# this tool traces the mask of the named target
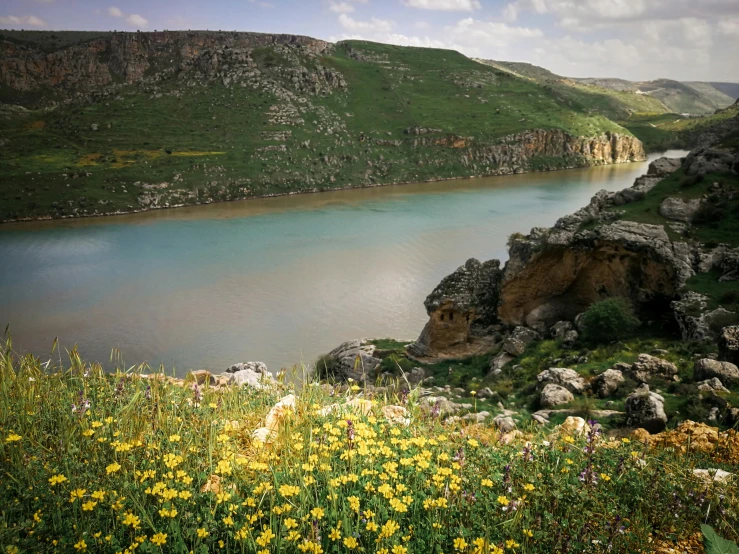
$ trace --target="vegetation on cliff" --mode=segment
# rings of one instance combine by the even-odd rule
[[[38,32],[26,40],[7,34],[0,44],[5,66],[0,113],[0,219],[73,216],[112,213],[240,198],[389,183],[562,168],[643,159],[641,144],[624,127],[529,80],[482,64],[453,51],[349,41],[332,45],[304,37],[239,33],[112,33],[76,41],[62,33],[52,47]]]
[[[0,455],[4,469],[0,482],[2,522],[0,537],[5,552],[289,552],[476,553],[612,552],[658,551],[694,538],[701,523],[710,523],[722,537],[736,541],[739,494],[735,481],[712,481],[714,471],[735,467],[739,453],[739,436],[691,425],[675,434],[628,440],[607,438],[599,427],[573,421],[553,432],[504,433],[481,425],[442,425],[434,412],[422,409],[417,389],[397,395],[373,395],[354,386],[344,390],[308,383],[296,397],[284,383],[262,387],[210,386],[207,381],[176,382],[157,374],[145,379],[138,367],[106,374],[99,365],[84,363],[74,351],[66,364],[15,355],[7,341],[0,360]]]

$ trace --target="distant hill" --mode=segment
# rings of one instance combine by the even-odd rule
[[[661,101],[670,112],[694,115],[704,115],[712,113],[716,110],[728,107],[733,103],[735,99],[725,94],[708,83],[700,82],[682,82],[666,79],[658,79],[653,81],[635,82],[618,79],[585,78],[576,81],[618,91],[627,91],[642,95],[648,95]]]
[[[739,83],[713,82],[709,83],[715,88],[730,97],[735,99],[739,99]]]
[[[572,98],[534,80],[476,62],[455,51],[348,41],[334,44],[309,37],[252,33],[189,31],[140,33],[1,32],[0,50],[0,220],[28,217],[62,217],[131,211],[242,198],[479,175],[495,175],[630,161],[644,157],[643,145],[631,132],[582,99]]]

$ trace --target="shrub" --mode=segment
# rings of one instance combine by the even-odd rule
[[[588,341],[597,343],[608,342],[625,338],[633,334],[640,325],[640,321],[634,314],[631,306],[624,298],[611,298],[592,304],[584,314],[580,325],[583,338]]]

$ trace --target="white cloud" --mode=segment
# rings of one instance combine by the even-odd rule
[[[543,37],[543,32],[537,28],[512,26],[502,22],[494,22],[478,20],[470,17],[459,21],[453,26],[445,27],[445,33],[454,41],[480,49],[482,47],[505,47],[516,41],[523,39],[533,39]]]
[[[506,21],[513,22],[518,18],[518,13],[520,8],[516,2],[508,4],[505,8],[504,7],[503,16]]]
[[[125,21],[130,25],[139,28],[143,28],[147,27],[148,23],[147,19],[138,14],[131,14],[125,17]]]
[[[431,26],[428,22],[424,21],[418,21],[413,24],[414,28],[422,30],[427,30],[431,28]]]
[[[403,4],[408,7],[421,9],[445,11],[471,11],[482,8],[479,0],[403,0]]]
[[[739,17],[733,18],[725,19],[721,20],[718,24],[718,30],[723,34],[727,35],[731,35],[739,37]]]
[[[351,13],[356,9],[352,5],[347,2],[332,2],[329,7],[330,11],[337,13]]]
[[[348,31],[355,33],[387,33],[391,31],[394,25],[394,21],[378,19],[374,17],[367,21],[356,20],[346,14],[341,14],[338,19],[342,27]]]
[[[127,24],[138,29],[146,28],[148,25],[148,20],[139,14],[127,14],[123,12],[120,8],[114,6],[110,6],[107,10],[108,15],[112,17],[123,18]]]
[[[8,16],[0,16],[0,25],[6,25],[9,27],[44,27],[47,25],[45,21],[38,17],[33,15],[17,16],[10,15]]]

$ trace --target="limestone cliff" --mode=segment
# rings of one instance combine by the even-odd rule
[[[251,49],[264,46],[282,44],[300,47],[314,53],[321,53],[331,47],[331,43],[303,36],[240,32],[164,31],[140,33],[119,32],[51,52],[47,52],[7,40],[0,40],[0,84],[17,91],[39,91],[57,88],[66,93],[85,92],[99,86],[122,82],[130,84],[139,82],[146,76],[171,68],[176,68],[186,65],[208,49]]]
[[[509,240],[509,259],[501,271],[497,259],[481,264],[474,259],[443,280],[425,302],[430,321],[409,351],[443,353],[451,346],[473,341],[474,333],[458,324],[452,329],[449,321],[449,312],[477,315],[484,312],[486,324],[497,322],[510,328],[526,326],[546,336],[557,322],[572,322],[593,303],[611,297],[626,297],[636,310],[658,315],[670,314],[686,340],[713,340],[721,327],[739,319],[736,314],[721,307],[715,308],[706,296],[685,290],[687,281],[696,274],[712,272],[719,275],[718,282],[734,282],[739,274],[739,249],[728,244],[708,245],[692,238],[689,222],[706,204],[715,218],[734,216],[715,210],[714,205],[728,205],[736,199],[736,191],[716,181],[708,188],[712,194],[686,202],[679,198],[664,197],[660,211],[666,225],[621,219],[620,207],[643,200],[654,187],[675,171],[681,170],[686,176],[679,187],[674,184],[675,194],[700,182],[703,175],[724,175],[731,179],[739,173],[739,153],[730,147],[700,147],[681,160],[662,158],[651,163],[647,175],[637,179],[632,187],[613,193],[602,191],[595,195],[588,206],[560,219],[552,228],[535,228],[527,235],[515,234]],[[484,299],[497,298],[496,309],[478,300],[487,286],[497,287],[486,292]],[[474,269],[496,267],[495,279]]]
[[[518,173],[529,170],[535,167],[539,169],[553,169],[565,167],[581,167],[585,165],[598,165],[631,162],[647,159],[642,144],[635,136],[608,132],[594,137],[577,137],[561,130],[538,129],[509,136],[495,145],[477,145],[473,143],[460,155],[463,165],[477,170],[481,169],[498,174]],[[550,158],[557,158],[556,163]]]

